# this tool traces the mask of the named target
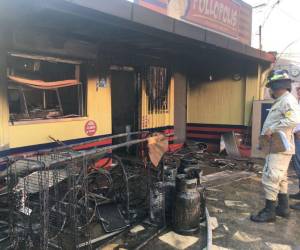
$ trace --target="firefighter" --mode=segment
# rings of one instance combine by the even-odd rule
[[[264,123],[262,130],[262,135],[266,135],[271,139],[273,133],[281,131],[285,134],[290,146],[290,147],[287,151],[279,153],[271,153],[267,154],[262,179],[262,183],[264,188],[266,201],[265,206],[257,215],[251,215],[251,220],[255,222],[274,222],[276,219],[276,215],[287,218],[289,217],[288,194],[288,189],[287,172],[292,155],[295,153],[295,149],[293,131],[297,124],[300,123],[300,110],[296,98],[290,93],[292,80],[288,77],[288,72],[284,70],[275,70],[270,73],[266,87],[269,88],[270,94],[275,101]],[[278,204],[276,208],[276,202],[278,199]]]

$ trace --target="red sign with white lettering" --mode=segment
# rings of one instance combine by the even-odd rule
[[[240,6],[237,2],[230,0],[190,0],[189,5],[184,16],[181,18],[188,21],[219,32],[227,34],[233,37],[237,38],[239,34],[239,28],[238,23],[240,15]]]
[[[191,24],[196,25],[209,30],[224,34],[241,42],[250,45],[251,43],[252,19],[252,7],[241,0],[135,0],[134,2],[152,10],[179,20],[182,20]]]
[[[88,136],[92,136],[95,135],[95,134],[97,130],[97,125],[95,121],[91,120],[90,120],[86,122],[85,127],[85,132]]]

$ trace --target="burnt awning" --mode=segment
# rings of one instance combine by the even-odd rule
[[[171,53],[176,52],[178,58],[178,53],[187,57],[201,54],[203,50],[225,52],[234,56],[238,56],[248,60],[254,60],[262,63],[269,64],[275,59],[271,54],[258,50],[227,37],[169,17],[155,12],[124,0],[49,0],[45,1],[35,0],[18,0],[12,1],[6,0],[1,2],[0,7],[0,18],[15,19],[17,20],[23,17],[27,21],[31,19],[31,25],[45,28],[60,30],[60,32],[97,42],[105,36],[107,45],[116,45],[112,49],[119,50],[123,47],[122,44],[128,45],[128,48],[137,49],[137,45],[145,51],[150,51],[155,56],[155,51],[168,51]]]
[[[48,90],[62,88],[68,87],[75,86],[80,84],[78,80],[74,79],[64,80],[60,81],[48,82],[40,80],[31,79],[20,77],[8,75],[8,79],[14,82],[15,83],[30,87],[39,89]]]

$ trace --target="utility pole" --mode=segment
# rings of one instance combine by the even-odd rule
[[[259,25],[259,49],[262,50],[262,25]]]
[[[259,25],[259,34],[258,32],[259,38],[259,49],[262,50],[262,25]],[[267,6],[267,4],[265,3],[263,3],[252,7],[252,9],[260,9]]]
[[[262,50],[262,28],[265,24],[269,18],[272,12],[276,6],[280,4],[281,0],[277,0],[271,7],[271,8],[265,19],[263,21],[261,25],[259,25],[259,49]],[[267,6],[265,5],[259,5],[259,7],[263,6]]]

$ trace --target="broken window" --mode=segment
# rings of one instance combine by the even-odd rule
[[[160,67],[151,66],[146,68],[146,94],[148,97],[148,112],[151,113],[160,113],[167,112],[168,110],[168,94],[170,79],[166,68]]]
[[[34,120],[60,118],[79,117],[85,115],[85,98],[86,88],[84,72],[81,66],[78,62],[64,60],[46,57],[15,54],[10,54],[8,58],[7,79],[8,77],[8,96],[10,117],[10,121]]]

